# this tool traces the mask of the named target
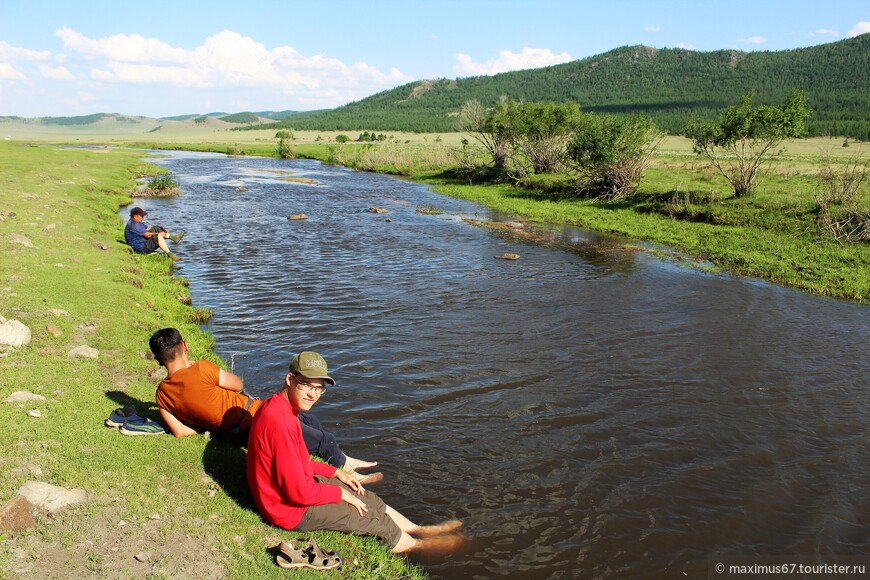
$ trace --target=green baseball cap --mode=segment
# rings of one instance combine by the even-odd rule
[[[314,352],[308,351],[304,351],[299,354],[294,356],[290,364],[289,373],[297,373],[307,378],[318,378],[323,379],[332,385],[335,385],[335,380],[328,376],[327,364],[320,354]]]

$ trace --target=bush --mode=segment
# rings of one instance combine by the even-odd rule
[[[852,242],[857,242],[870,240],[870,213],[861,209],[859,203],[863,186],[868,176],[868,164],[856,156],[836,167],[828,155],[823,162],[819,172],[813,196],[819,210],[820,222],[823,230],[837,240]]]
[[[335,141],[338,143],[346,143],[350,141],[350,139],[347,135],[343,134],[340,134],[335,137]]]
[[[579,175],[578,190],[586,195],[609,200],[630,198],[634,195],[651,156],[664,136],[647,117],[640,115],[625,117],[585,113],[577,124],[574,138],[568,145],[568,157],[572,160]]]
[[[275,138],[282,139],[287,139],[291,140],[296,139],[292,131],[286,129],[282,129],[275,133]]]
[[[277,153],[279,157],[283,159],[296,159],[296,154],[295,150],[289,140],[285,138],[281,138],[278,143],[277,148]]]
[[[168,175],[160,175],[150,179],[146,186],[146,191],[148,195],[155,196],[170,196],[180,194],[180,185]]]

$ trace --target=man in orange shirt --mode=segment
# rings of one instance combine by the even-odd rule
[[[177,437],[195,435],[202,431],[209,431],[231,439],[246,441],[252,419],[263,401],[243,393],[244,383],[242,378],[205,359],[192,363],[188,359],[188,347],[177,328],[164,328],[153,334],[148,344],[157,361],[167,369],[167,377],[158,386],[155,399],[162,418],[169,431]],[[332,434],[322,429],[316,417],[308,415],[305,440],[310,453],[322,458],[333,466],[351,471],[373,467],[378,463],[359,460],[345,455],[340,449]],[[374,483],[383,477],[379,472],[357,477],[366,484]]]

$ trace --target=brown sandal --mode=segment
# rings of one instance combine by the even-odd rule
[[[282,541],[277,547],[280,552],[276,557],[276,563],[283,568],[310,568],[320,570],[328,570],[340,566],[342,562],[341,558],[335,551],[326,551],[315,543],[313,539],[297,540],[299,542],[307,541],[308,545],[303,548],[295,548],[291,543]]]

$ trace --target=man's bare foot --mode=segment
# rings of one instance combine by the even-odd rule
[[[348,471],[355,471],[361,469],[365,469],[377,466],[377,462],[370,462],[361,460],[346,456],[346,461],[342,468]]]
[[[376,472],[369,474],[364,475],[354,472],[353,475],[360,484],[364,485],[371,485],[380,482],[383,478],[383,474],[380,472]]]
[[[407,552],[416,556],[426,558],[431,558],[442,557],[462,551],[469,544],[468,539],[459,534],[449,534],[419,539]]]
[[[436,525],[420,526],[411,532],[411,535],[422,538],[437,536],[450,533],[460,528],[463,524],[460,520],[449,520]]]

